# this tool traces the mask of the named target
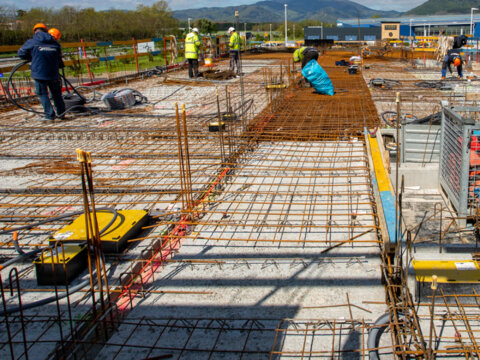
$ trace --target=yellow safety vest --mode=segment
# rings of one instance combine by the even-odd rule
[[[304,49],[305,51],[306,47],[301,47],[294,52],[293,56],[294,62],[298,62],[302,61],[304,57],[303,55]]]
[[[240,50],[241,39],[237,32],[233,32],[233,33],[230,38],[229,47],[230,50]]]
[[[185,58],[188,59],[198,59],[198,54],[201,44],[199,37],[197,34],[192,32],[192,33],[187,34],[186,38],[185,39]]]

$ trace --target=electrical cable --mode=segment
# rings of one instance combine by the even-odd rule
[[[57,296],[53,295],[49,297],[26,304],[22,304],[22,307],[18,306],[10,307],[5,311],[0,309],[0,316],[10,315],[17,312],[26,310],[34,308],[51,303],[51,302],[62,299],[77,292],[86,286],[90,284],[90,279],[87,279],[73,287],[69,288],[68,294],[66,291],[61,294]],[[95,270],[94,274],[97,272]],[[94,280],[95,284],[97,282]],[[91,277],[95,278],[94,276]]]
[[[16,257],[8,260],[0,265],[0,270],[1,270],[13,264],[22,260],[33,256],[42,251],[46,248],[40,248],[27,252],[23,251],[20,247],[18,243],[18,239],[14,237],[13,243],[15,249],[19,255]],[[6,234],[13,231],[17,231],[24,230],[43,224],[61,219],[78,215],[83,214],[83,211],[80,211],[61,215],[57,217],[34,223],[29,225],[23,226],[13,229],[5,230],[0,233],[0,235]],[[105,207],[97,209],[97,212],[112,212],[113,216],[109,223],[100,231],[100,236],[107,230],[111,227],[118,217],[118,212],[114,209]]]
[[[7,230],[0,231],[0,235],[7,234],[16,231],[26,230],[44,224],[55,221],[74,216],[84,214],[84,210],[65,214],[59,216],[36,222],[32,224],[21,226],[16,228],[12,228]],[[116,219],[118,215],[117,211],[115,209],[106,207],[96,209],[97,212],[111,212],[115,215],[110,222],[100,231],[100,235],[104,233],[113,223]]]

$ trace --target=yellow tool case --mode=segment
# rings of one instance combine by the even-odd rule
[[[142,226],[146,224],[148,220],[148,212],[143,210],[118,210],[117,217],[111,226],[100,235],[103,253],[120,253],[127,245],[127,241],[132,238],[141,231]],[[71,223],[55,233],[49,240],[50,243],[60,241],[65,244],[71,242],[75,243],[86,242],[86,233],[85,214],[82,214]],[[99,232],[112,221],[114,214],[110,211],[97,211],[97,219]]]
[[[33,261],[36,271],[38,285],[65,285],[69,283],[87,267],[87,251],[86,244],[65,244],[63,247],[59,246],[51,251],[44,251],[38,258]]]

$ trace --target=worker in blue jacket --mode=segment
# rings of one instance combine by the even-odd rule
[[[59,69],[64,67],[62,57],[61,46],[52,35],[48,33],[46,25],[42,23],[38,23],[33,28],[34,34],[33,38],[26,41],[24,45],[18,50],[18,56],[22,59],[31,61],[31,76],[35,82],[35,91],[39,98],[44,110],[44,117],[39,119],[42,121],[51,121],[58,117],[63,119],[65,108],[65,104],[62,97],[62,87],[59,73]],[[49,89],[55,106],[56,114],[53,109],[48,96]]]
[[[463,76],[463,68],[462,66],[463,62],[460,53],[461,52],[457,49],[452,49],[448,50],[447,54],[444,59],[442,67],[442,75],[441,79],[444,80],[446,76],[447,71],[447,67],[451,75],[452,73],[451,64],[452,64],[456,67],[457,67],[458,78],[462,78]]]

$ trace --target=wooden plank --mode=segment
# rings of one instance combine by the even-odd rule
[[[19,51],[17,50],[21,48],[21,45],[2,45],[4,46],[0,46],[0,52],[8,52]]]

